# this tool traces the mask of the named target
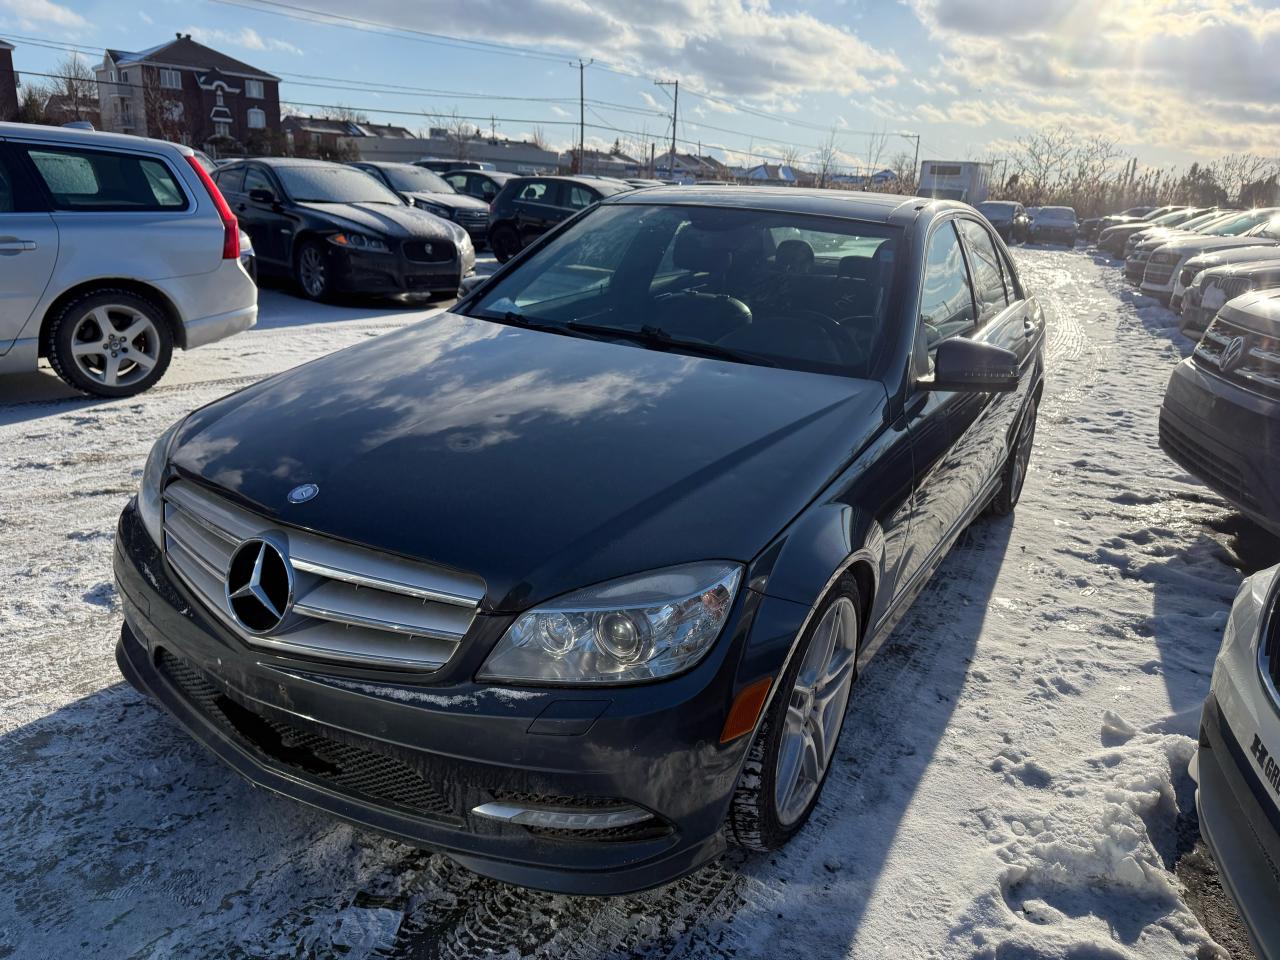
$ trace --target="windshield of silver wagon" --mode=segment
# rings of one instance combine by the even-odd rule
[[[901,234],[897,227],[839,218],[771,211],[685,205],[607,204],[598,207],[486,289],[466,310],[470,315],[513,323],[535,324],[582,335],[581,325],[627,330],[632,336],[616,338],[633,346],[698,354],[659,339],[712,345],[729,359],[859,377],[871,375],[886,341],[891,286]],[[648,343],[639,334],[651,331]]]

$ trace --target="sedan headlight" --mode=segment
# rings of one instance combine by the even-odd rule
[[[451,221],[455,215],[455,211],[450,208],[421,199],[416,199],[415,204],[418,208],[432,214]]]
[[[364,252],[376,252],[383,253],[390,252],[386,242],[378,238],[354,232],[343,232],[332,235],[328,238],[330,242],[338,246]]]
[[[743,572],[741,565],[718,561],[687,564],[615,580],[574,592],[522,614],[505,633],[478,674],[479,679],[563,684],[630,683],[670,676],[693,666],[708,652],[724,626]]]
[[[162,487],[164,473],[168,460],[169,449],[175,436],[184,422],[184,417],[166,429],[154,443],[146,461],[137,497],[138,510],[144,527],[157,544],[161,544],[163,514]]]

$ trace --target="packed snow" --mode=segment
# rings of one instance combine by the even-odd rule
[[[1187,775],[1199,708],[1241,568],[1278,558],[1236,536],[1245,527],[1220,500],[1166,459],[1155,444],[1158,407],[1172,365],[1192,349],[1166,310],[1126,288],[1115,266],[1084,252],[1018,248],[1013,254],[1050,317],[1049,376],[1031,472],[1014,518],[976,522],[857,682],[836,764],[814,817],[788,848],[770,857],[733,853],[680,883],[641,895],[614,899],[570,898],[525,891],[482,879],[442,858],[334,821],[329,816],[247,786],[120,679],[112,655],[121,617],[110,568],[114,519],[137,484],[150,441],[184,412],[263,376],[421,319],[424,311],[377,307],[317,307],[265,290],[259,327],[241,336],[177,357],[163,383],[146,395],[116,403],[75,397],[48,373],[0,380],[0,622],[7,662],[0,674],[0,957],[452,957],[1019,958],[1222,957],[1189,908],[1173,867],[1194,788]]]

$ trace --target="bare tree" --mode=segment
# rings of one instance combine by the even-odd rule
[[[534,125],[529,141],[536,147],[543,150],[549,150],[549,143],[544,130],[540,125]]]
[[[1045,196],[1062,185],[1065,172],[1069,168],[1072,152],[1073,134],[1063,126],[1059,125],[1030,133],[1018,139],[1013,158],[1020,186],[1028,198],[1026,202],[1039,205]]]
[[[81,59],[78,53],[73,52],[58,63],[53,72],[54,76],[51,82],[51,92],[61,98],[61,109],[69,119],[84,120],[99,112],[99,101],[97,79],[93,72]]]
[[[889,169],[894,173],[896,192],[909,195],[915,192],[917,184],[917,171],[912,154],[903,151],[894,155],[889,162]]]
[[[143,98],[147,135],[175,142],[189,142],[191,133],[185,114],[185,107],[180,93],[165,89],[160,85],[158,70],[145,69],[143,84]]]
[[[827,138],[819,149],[816,159],[818,170],[818,187],[827,187],[830,179],[835,173],[837,160],[840,154],[836,146],[837,129],[833,126],[830,131]]]
[[[462,160],[467,159],[469,155],[472,141],[480,135],[480,131],[474,125],[458,116],[456,109],[447,114],[430,114],[434,126],[444,130],[450,145],[451,151],[454,155],[453,159]]]
[[[1248,153],[1235,153],[1223,157],[1211,164],[1211,169],[1217,181],[1227,192],[1229,198],[1238,201],[1242,200],[1249,186],[1274,176],[1277,172],[1277,164],[1275,160]]]
[[[868,137],[867,152],[867,175],[874,173],[881,164],[882,158],[887,147],[890,136],[888,132],[882,130],[878,133],[872,134]]]
[[[793,172],[797,172],[798,164],[802,155],[802,149],[795,145],[784,145],[780,152],[782,164],[792,169]]]

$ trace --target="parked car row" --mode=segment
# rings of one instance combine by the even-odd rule
[[[1064,206],[1051,206],[1026,208],[1019,202],[995,200],[981,202],[977,208],[1007,243],[1029,242],[1075,246],[1080,226],[1073,208]]]

